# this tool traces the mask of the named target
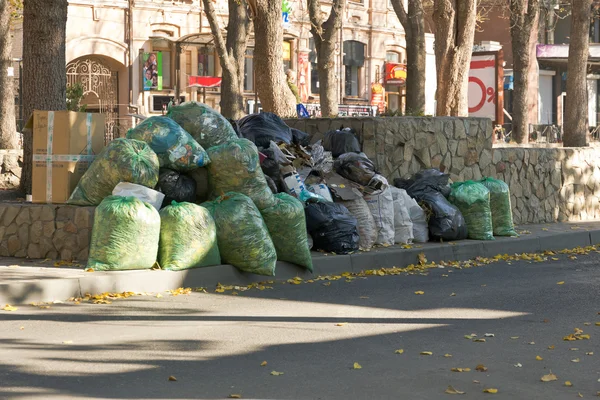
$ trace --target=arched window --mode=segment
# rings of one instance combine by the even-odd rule
[[[397,113],[395,112],[403,113],[405,106],[405,94],[404,85],[392,84],[386,84],[385,88],[386,100],[386,107],[388,112]],[[386,53],[386,63],[400,64],[404,61],[402,53],[398,51],[388,50]]]
[[[345,70],[345,95],[349,97],[358,97],[361,92],[362,80],[361,78],[364,65],[365,55],[365,44],[353,40],[349,40],[343,42],[343,52],[344,50],[343,62]]]

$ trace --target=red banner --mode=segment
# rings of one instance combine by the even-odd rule
[[[403,85],[406,83],[407,71],[405,64],[392,63],[388,62],[385,65],[385,80],[386,84],[393,85]]]
[[[219,87],[221,83],[222,78],[218,77],[202,76],[189,76],[189,87],[210,88],[215,87]]]

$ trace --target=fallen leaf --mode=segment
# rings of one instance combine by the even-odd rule
[[[522,364],[520,363],[518,363],[514,365],[515,367],[520,368],[522,367]]]
[[[548,323],[551,322],[547,319],[544,319],[543,321],[544,323]]]
[[[456,296],[456,293],[451,293],[450,295],[451,297]]]
[[[326,282],[321,285],[327,286],[330,286],[331,284],[331,282]]]
[[[535,345],[535,342],[531,341],[533,342],[528,342],[529,345]]]
[[[579,398],[583,398],[584,396],[579,392],[578,391],[578,396]]]
[[[273,371],[272,370],[270,374],[274,376],[279,376],[284,374],[283,372]]]
[[[448,353],[447,353],[443,355],[445,356],[444,357],[448,358],[452,357],[452,355]]]
[[[433,353],[429,351],[424,351],[420,352],[420,355],[431,356]]]
[[[477,380],[473,380],[474,385],[475,384],[479,384],[481,382]]]
[[[156,298],[161,298],[164,296],[162,294],[158,293],[156,296]]]
[[[260,365],[262,367],[266,366],[267,365],[267,361],[263,361]]]
[[[557,285],[562,285],[566,282],[562,281],[557,282]]]
[[[417,295],[423,295],[424,293],[424,291],[415,291],[414,294]]]
[[[22,326],[18,329],[23,330],[26,328],[23,326]]]
[[[512,340],[520,339],[519,338],[519,336],[514,336],[509,338]]]
[[[67,340],[62,342],[64,344],[71,344],[74,342],[71,340]]]
[[[544,359],[540,356],[538,354],[536,357],[536,360],[541,361]]]
[[[555,348],[555,346],[553,345],[549,346],[548,347],[549,350],[554,350]]]
[[[12,311],[10,312],[18,310],[18,308],[10,305],[8,304],[2,309],[5,311]]]
[[[586,326],[590,326],[592,324],[589,322],[584,322],[585,327]]]
[[[397,349],[399,350],[395,350],[395,354],[403,354],[404,352],[404,350],[402,349]]]
[[[595,353],[592,352],[587,352],[584,354],[591,356]]]
[[[564,386],[571,387],[573,386],[571,382],[569,381],[565,381]]]
[[[556,257],[552,257],[551,259],[555,261],[558,261],[560,259]]]
[[[341,327],[344,326],[345,326],[349,323],[345,322],[343,323],[338,323],[334,325],[336,326]]]
[[[572,359],[571,362],[575,363],[579,363],[580,361],[580,359],[578,358],[574,359]]]
[[[173,376],[169,376],[168,379],[168,381],[177,381],[177,379]]]
[[[472,340],[476,335],[465,335],[464,338],[468,340]]]
[[[362,369],[362,367],[358,362],[354,362],[353,367],[353,369]]]
[[[94,269],[92,268],[87,268],[86,267],[85,272],[94,272]]]
[[[236,399],[240,399],[243,397],[239,394],[231,394],[227,397],[229,398]]]
[[[485,333],[484,336],[487,337],[495,337],[495,334],[491,333]]]
[[[556,375],[552,373],[550,373],[541,377],[541,381],[544,382],[557,381],[558,379]]]
[[[495,394],[498,393],[498,389],[494,388],[486,388],[482,391],[485,393]]]
[[[474,339],[473,342],[486,342],[486,339],[482,338],[476,338],[478,339]]]
[[[580,349],[578,348],[571,348],[568,350],[573,351],[577,351]]]
[[[550,229],[546,228],[542,228],[542,231],[547,231]]]
[[[450,394],[457,394],[461,395],[466,393],[463,391],[458,390],[452,386],[448,386],[448,387],[445,391],[445,393]]]
[[[369,299],[369,297],[367,296],[361,296],[358,298],[363,299]]]
[[[469,372],[472,370],[469,368],[451,368],[451,371],[454,372]]]
[[[477,365],[475,369],[480,372],[485,372],[489,369],[482,364],[478,364],[480,365]]]

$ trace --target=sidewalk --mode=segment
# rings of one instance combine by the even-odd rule
[[[275,278],[244,273],[229,265],[225,265],[180,271],[142,270],[134,271],[86,272],[80,267],[55,267],[53,262],[7,258],[0,258],[0,305],[63,300],[88,293],[121,292],[125,291],[140,292],[158,292],[185,287],[214,287],[218,282],[227,285],[246,285],[250,283],[271,280],[285,280],[298,276],[308,279],[313,275],[294,265],[278,261]],[[416,263],[418,254],[423,252],[429,261],[462,261],[478,257],[490,257],[499,254],[531,253],[546,250],[558,250],[600,243],[600,221],[592,222],[562,223],[520,226],[517,230],[524,233],[518,238],[497,238],[493,241],[464,240],[455,242],[415,244],[409,249],[404,249],[399,246],[375,249],[350,255],[330,255],[313,252],[314,276],[326,275],[396,266],[400,267]]]

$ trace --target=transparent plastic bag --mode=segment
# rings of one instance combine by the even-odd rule
[[[172,169],[178,171],[189,171],[207,165],[210,161],[204,149],[196,142],[191,135],[182,128],[172,119],[162,116],[151,116],[133,128],[129,129],[127,133],[127,138],[139,140],[146,142],[158,156],[160,162],[160,166]]]
[[[389,188],[393,196],[394,212],[395,243],[404,244],[410,244],[414,238],[413,233],[413,226],[408,209],[405,203],[405,199],[404,194],[406,194],[405,190],[392,187]]]
[[[159,213],[152,205],[143,202],[135,197],[111,196],[105,198],[96,209],[87,267],[96,270],[120,270],[149,269],[153,267],[157,259],[161,223]]]
[[[407,208],[413,228],[413,241],[419,243],[424,243],[429,241],[429,230],[427,221],[427,217],[424,211],[415,200],[409,196],[405,190],[400,189],[401,191],[396,193],[401,197],[403,197],[404,203]]]
[[[241,193],[251,198],[260,210],[274,206],[276,202],[273,194],[268,185],[260,165],[258,151],[255,145],[247,139],[237,139],[221,145],[209,148],[208,153],[212,161],[208,168],[210,185],[213,197],[229,192]]]
[[[262,215],[270,234],[276,249],[278,260],[293,263],[303,267],[311,271],[313,270],[312,259],[307,241],[307,236],[306,223],[303,205],[301,201],[285,193],[280,193],[275,196],[277,201],[274,206],[261,210]]]
[[[161,221],[160,240],[158,258],[161,268],[167,270],[180,270],[221,264],[219,249],[217,243],[217,229],[213,218],[207,209],[196,204],[184,202],[178,203],[174,201],[159,212]]]
[[[145,186],[153,189],[157,185],[159,169],[159,161],[155,153],[145,142],[132,139],[118,138],[108,144],[95,159],[83,176],[67,202],[69,204],[88,206],[92,206],[100,204],[104,198],[112,194],[115,187],[121,182],[129,182]]]
[[[472,239],[483,240],[494,240],[493,234],[492,215],[490,207],[490,192],[483,184],[472,181],[467,181],[463,182],[457,182],[451,185],[450,201],[460,210],[467,224],[468,237]]]
[[[492,217],[493,233],[497,236],[519,236],[515,230],[513,222],[509,186],[504,182],[490,177],[486,177],[480,181],[490,192],[490,202]]]
[[[391,190],[388,188],[379,195],[367,196],[364,197],[374,219],[378,234],[376,244],[381,245],[393,245],[395,241],[394,210],[394,204]]]
[[[230,122],[225,118],[221,114],[205,104],[193,101],[189,101],[169,108],[167,116],[177,122],[185,131],[189,132],[192,136],[203,148],[207,150],[211,147],[223,144],[239,138]]]
[[[218,244],[221,256],[223,262],[230,264],[243,271],[263,275],[274,276],[277,258],[276,250],[262,216],[253,202],[249,197],[239,193],[229,192],[214,201],[202,204],[211,212],[216,225]]]
[[[112,195],[116,196],[125,197],[132,196],[137,198],[144,202],[148,203],[155,207],[159,211],[162,205],[165,195],[158,191],[148,188],[144,186],[130,183],[126,182],[121,182],[116,186],[112,192]]]
[[[356,199],[344,201],[344,200],[335,201],[345,206],[350,213],[357,221],[357,228],[359,236],[359,248],[364,251],[371,249],[377,240],[378,234],[377,227],[371,211],[364,198],[360,197]]]

